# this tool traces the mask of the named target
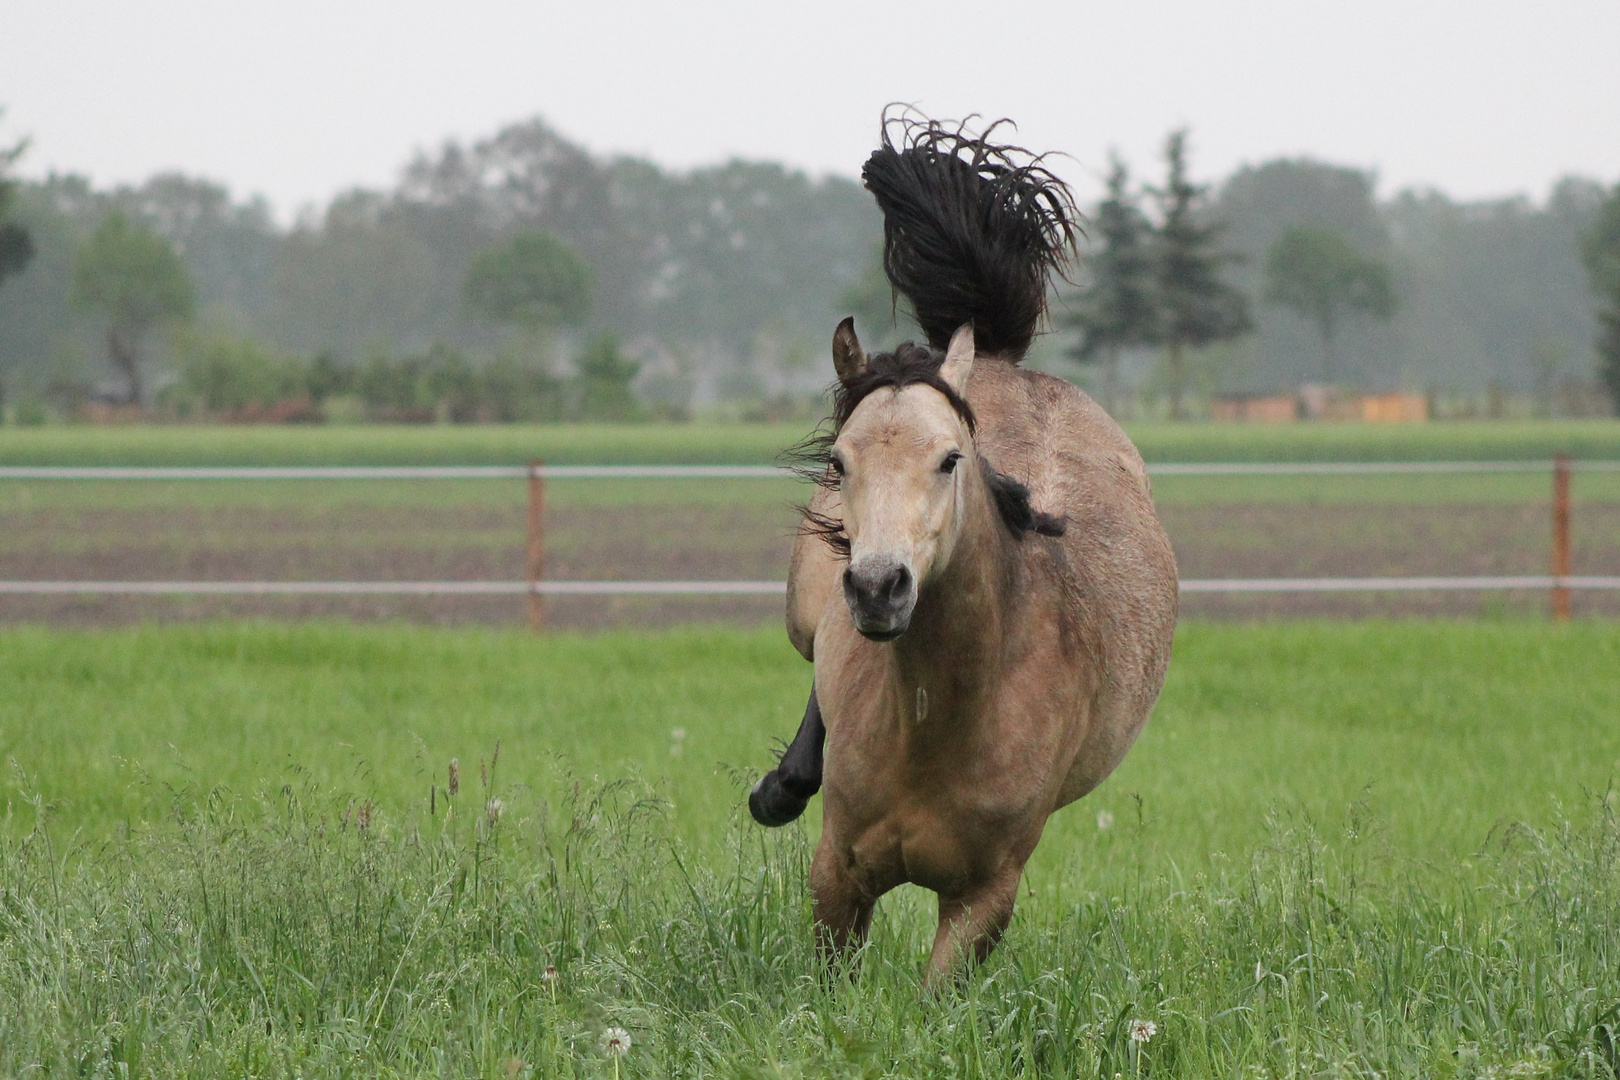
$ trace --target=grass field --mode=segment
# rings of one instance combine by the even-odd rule
[[[852,978],[816,978],[803,876],[815,822],[768,834],[747,822],[741,799],[774,737],[790,735],[810,676],[777,632],[698,630],[585,637],[331,625],[215,625],[75,633],[23,628],[0,636],[0,751],[14,763],[0,836],[0,1074],[276,1076],[1298,1076],[1615,1077],[1620,1059],[1620,827],[1610,793],[1620,765],[1620,630],[1613,622],[1184,624],[1164,698],[1150,728],[1113,780],[1048,826],[1008,941],[958,992],[924,1002],[917,981],[933,926],[925,895],[905,889],[883,902],[873,943]],[[615,1066],[596,1042],[609,1024],[628,1028],[635,1045]],[[460,759],[460,794],[444,799],[450,759]],[[1126,1033],[1138,1018],[1157,1025],[1145,1044]]]
[[[441,464],[519,464],[536,457],[555,463],[703,463],[768,464],[806,433],[804,424],[693,424],[490,426],[164,426],[0,428],[0,464],[102,465]],[[1609,420],[1513,422],[1453,422],[1406,425],[1348,424],[1130,424],[1126,429],[1149,462],[1194,461],[1277,461],[1488,459],[1516,460],[1549,458],[1557,452],[1593,459],[1620,460],[1620,422]]]

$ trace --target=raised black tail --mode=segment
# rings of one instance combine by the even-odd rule
[[[881,146],[868,158],[861,175],[884,215],[884,266],[892,286],[910,301],[929,344],[943,350],[957,328],[971,322],[979,351],[1018,360],[1028,348],[1046,311],[1048,286],[1053,275],[1064,276],[1076,243],[1079,215],[1068,187],[1025,150],[988,141],[1002,121],[974,137],[964,123],[953,127],[936,121],[885,116]]]

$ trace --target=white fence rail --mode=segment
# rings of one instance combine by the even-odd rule
[[[539,483],[547,479],[783,479],[795,474],[778,466],[710,465],[533,465],[522,466],[382,466],[160,467],[0,466],[0,480],[55,481],[479,480],[524,479],[530,482],[531,574],[539,579],[537,552],[543,552]],[[446,596],[528,596],[532,606],[548,596],[782,595],[786,583],[771,581],[530,581],[0,581],[0,595],[63,596],[67,595]],[[1620,576],[1552,575],[1325,578],[1191,579],[1179,582],[1183,593],[1283,593],[1546,590],[1620,590]],[[1567,479],[1569,471],[1620,471],[1620,460],[1565,460],[1380,462],[1254,462],[1149,464],[1153,476],[1288,476],[1461,474],[1563,472],[1564,493],[1559,499],[1567,519]],[[1555,569],[1567,568],[1567,520],[1560,567],[1555,539]]]

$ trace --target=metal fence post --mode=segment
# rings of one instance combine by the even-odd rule
[[[1567,621],[1571,616],[1571,591],[1562,580],[1571,574],[1570,505],[1571,457],[1565,453],[1555,457],[1553,479],[1552,535],[1551,573],[1556,580],[1551,595],[1552,618],[1556,621]]]
[[[535,460],[528,464],[528,504],[526,557],[527,611],[529,627],[533,632],[542,632],[545,626],[545,609],[544,596],[535,588],[544,576],[545,550],[545,497],[543,461]]]

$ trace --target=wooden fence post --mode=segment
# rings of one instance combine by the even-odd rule
[[[533,460],[528,465],[528,505],[526,557],[527,609],[529,628],[535,632],[542,632],[545,626],[545,597],[535,588],[544,576],[545,552],[545,497],[543,461]]]
[[[1553,479],[1552,542],[1551,573],[1556,579],[1571,575],[1570,505],[1571,457],[1565,453],[1555,457]],[[1555,621],[1567,621],[1571,615],[1571,594],[1568,586],[1555,582],[1551,597],[1552,616]]]

